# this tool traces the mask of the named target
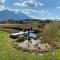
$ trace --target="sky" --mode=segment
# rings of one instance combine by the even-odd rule
[[[21,12],[24,13],[30,17],[31,17],[35,19],[60,19],[60,0],[0,0],[0,11],[7,10],[12,11],[17,14]]]

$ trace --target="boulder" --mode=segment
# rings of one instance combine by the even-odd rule
[[[18,44],[18,47],[25,49],[28,49],[28,40],[26,40]]]
[[[32,52],[43,52],[48,51],[52,48],[51,47],[48,43],[41,44],[39,39],[37,40],[33,40],[32,38],[31,42],[27,40],[24,41],[19,43],[18,46],[18,47],[23,49],[24,50]]]
[[[38,39],[37,40],[31,39],[31,45],[34,46],[38,46],[36,45],[40,44],[41,41]]]
[[[48,43],[43,43],[45,44],[39,44],[38,47],[40,50],[44,51],[48,51],[52,48],[51,47]]]

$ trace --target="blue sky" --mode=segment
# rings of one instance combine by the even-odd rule
[[[30,17],[40,19],[60,19],[60,0],[0,0],[0,11],[7,9],[7,10],[15,12],[16,14],[22,12],[29,16]]]

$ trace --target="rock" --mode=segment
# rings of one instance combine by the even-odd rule
[[[47,43],[43,43],[45,44],[39,44],[38,47],[40,49],[43,51],[47,51],[52,47]]]
[[[26,48],[32,48],[40,43],[40,40],[35,40],[31,39],[31,42],[27,40],[24,41],[18,44],[19,47]]]
[[[51,45],[50,45],[47,43],[45,43],[45,45],[48,50],[51,49]]]
[[[34,52],[39,53],[37,52],[41,53],[39,52],[45,52],[46,50],[46,52],[50,50],[51,48],[51,46],[47,43],[41,44],[39,39],[37,40],[30,39],[32,40],[30,41],[26,40],[22,42],[21,41],[18,45],[18,47],[23,49],[23,50],[31,52]]]
[[[32,47],[33,46],[37,46],[36,45],[40,44],[40,40],[38,38],[37,40],[31,39],[32,44],[31,42]]]
[[[18,44],[18,47],[25,49],[28,49],[28,40],[25,40],[25,41]]]

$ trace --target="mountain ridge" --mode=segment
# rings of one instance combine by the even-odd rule
[[[2,10],[4,11],[0,11],[0,20],[7,20],[7,19],[20,20],[31,19],[31,17],[29,17],[25,14],[21,12],[16,14],[17,13],[15,13],[12,11],[6,10]]]

